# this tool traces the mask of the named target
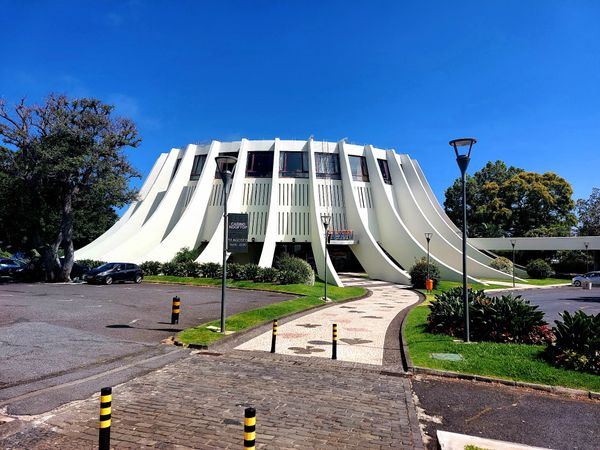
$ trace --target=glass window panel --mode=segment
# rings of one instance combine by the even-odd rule
[[[308,178],[308,159],[307,152],[280,152],[280,162],[279,166],[280,170],[280,176],[285,177]]]
[[[190,176],[190,180],[198,180],[202,172],[206,159],[206,155],[196,155],[194,158],[193,164]]]
[[[368,182],[369,180],[368,170],[366,160],[366,158],[361,156],[354,156],[350,155],[349,158],[350,167],[353,178],[353,180],[359,181],[363,181]]]
[[[248,157],[247,163],[246,176],[251,177],[272,177],[273,161],[273,152],[249,152]]]
[[[339,179],[341,178],[340,173],[339,156],[338,154],[320,153],[315,153],[315,158],[316,176],[319,178],[328,178]]]
[[[392,181],[387,160],[383,159],[378,159],[378,162],[381,173],[385,183],[388,184],[392,184]]]

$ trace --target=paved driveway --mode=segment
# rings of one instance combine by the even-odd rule
[[[140,285],[130,284],[103,286],[80,284],[40,284],[0,284],[0,407],[8,405],[9,412],[24,414],[46,411],[66,401],[84,397],[96,391],[101,382],[112,384],[123,381],[186,355],[187,351],[171,346],[160,345],[160,341],[187,327],[219,318],[221,289],[144,283]],[[289,295],[255,291],[227,290],[227,313],[230,314],[289,299]],[[170,325],[171,299],[176,294],[182,299],[182,311],[178,325]],[[108,372],[108,377],[99,376]]]
[[[492,295],[500,295],[510,293],[514,295],[522,295],[523,298],[534,304],[539,305],[541,310],[544,311],[546,320],[553,325],[555,319],[560,319],[559,314],[566,310],[570,312],[581,310],[588,314],[596,314],[600,313],[600,288],[595,287],[591,290],[587,290],[570,286],[558,287],[538,289],[529,289],[505,291],[496,291]]]

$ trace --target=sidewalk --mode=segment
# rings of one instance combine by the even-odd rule
[[[341,277],[345,286],[361,286],[369,289],[373,294],[369,297],[348,303],[318,309],[314,312],[278,326],[276,353],[280,354],[327,358],[331,358],[332,350],[332,325],[337,323],[337,360],[378,365],[383,365],[385,349],[392,349],[399,353],[399,341],[386,343],[386,333],[393,319],[403,310],[419,300],[418,294],[400,285],[361,278]],[[238,350],[270,352],[272,332],[268,331],[238,346]]]

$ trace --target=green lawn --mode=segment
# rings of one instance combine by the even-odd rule
[[[545,346],[536,346],[520,344],[480,343],[465,344],[460,342],[453,342],[453,337],[441,334],[431,334],[426,331],[426,321],[430,308],[426,305],[420,305],[412,310],[408,315],[405,330],[405,338],[409,348],[409,354],[415,366],[459,372],[541,384],[562,386],[583,389],[600,392],[600,376],[556,368],[539,358]],[[464,361],[444,361],[430,358],[432,353],[458,353],[464,357]]]
[[[427,290],[423,289],[416,289],[420,292],[424,294],[427,298],[427,300],[433,300],[436,294],[439,294],[448,290],[455,287],[462,287],[462,282],[448,281],[441,280],[435,289],[431,291],[430,295]],[[467,283],[471,288],[476,290],[489,289],[494,289],[503,288],[507,286],[496,285],[491,282],[485,285],[478,283]]]
[[[228,280],[227,286],[232,288],[255,289],[267,290],[299,295],[299,298],[286,301],[226,317],[225,330],[237,332],[290,314],[325,304],[322,298],[324,291],[324,283],[316,281],[314,287],[300,284],[284,285],[277,285],[266,283],[256,283],[249,281],[238,281]],[[207,345],[221,339],[224,335],[207,327],[220,328],[220,320],[212,321],[184,330],[177,335],[177,340],[185,344]],[[220,286],[222,279],[215,279],[163,276],[149,276],[144,279],[151,282],[165,282],[207,286]],[[327,297],[334,301],[341,301],[362,296],[366,293],[366,289],[359,287],[351,287],[341,288],[327,284]]]
[[[536,279],[528,278],[521,280],[516,280],[516,284],[526,284],[536,286],[561,285],[567,285],[571,284],[571,280],[569,279],[548,278],[544,279]],[[507,282],[507,280],[491,279],[483,279],[487,282],[492,283],[499,281]],[[511,286],[500,286],[504,288]]]

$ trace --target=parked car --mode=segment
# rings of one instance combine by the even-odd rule
[[[0,258],[0,278],[10,279],[14,279],[18,278],[24,274],[27,269],[27,265],[19,261],[13,259],[7,258]]]
[[[116,282],[121,282],[130,281],[140,284],[143,279],[143,272],[138,265],[130,263],[106,263],[96,268],[88,271],[84,274],[83,279],[89,283],[99,283],[109,285]]]
[[[572,279],[572,285],[578,287],[582,286],[584,282],[590,282],[594,285],[600,285],[600,271],[593,271],[587,273],[583,275],[578,275]]]

